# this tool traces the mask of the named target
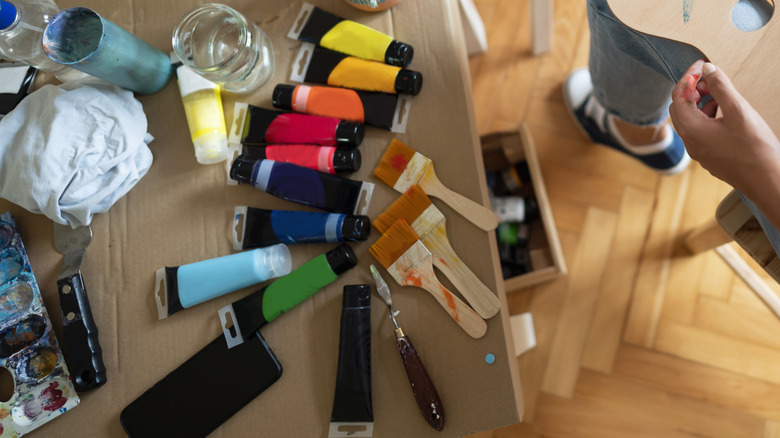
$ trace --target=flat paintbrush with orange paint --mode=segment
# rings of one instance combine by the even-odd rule
[[[401,286],[415,286],[424,289],[433,295],[439,303],[462,329],[473,338],[479,338],[485,335],[487,328],[486,322],[473,310],[438,281],[433,270],[432,255],[404,219],[399,219],[369,248],[370,252]]]
[[[435,174],[432,161],[395,138],[388,147],[373,174],[377,178],[401,193],[403,193],[414,184],[419,184],[431,196],[439,198],[468,220],[482,229],[487,231],[494,230],[498,224],[498,217],[489,209],[444,186]]]
[[[495,315],[500,309],[500,302],[498,298],[463,262],[454,251],[447,237],[446,224],[446,219],[442,212],[432,203],[420,185],[413,185],[408,190],[380,215],[376,218],[373,224],[376,229],[383,233],[389,229],[398,219],[404,219],[411,227],[426,247],[433,253],[433,265],[445,274],[460,292],[465,299],[482,318],[487,319]]]

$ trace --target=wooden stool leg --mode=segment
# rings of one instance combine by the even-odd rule
[[[688,250],[695,254],[707,251],[733,241],[733,237],[728,234],[719,224],[714,217],[712,220],[692,230],[684,237],[683,242]]]

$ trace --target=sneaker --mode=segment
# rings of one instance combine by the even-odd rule
[[[684,170],[690,162],[690,158],[686,151],[682,140],[679,136],[668,124],[663,125],[666,132],[664,140],[653,144],[635,146],[628,143],[617,130],[614,122],[615,116],[609,113],[598,101],[593,94],[593,87],[589,71],[585,68],[580,68],[570,74],[563,85],[563,93],[566,106],[573,120],[583,134],[595,143],[611,148],[628,155],[661,174],[670,175],[678,173]]]

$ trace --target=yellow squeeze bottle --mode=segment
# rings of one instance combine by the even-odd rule
[[[185,113],[194,147],[197,161],[202,164],[212,164],[226,160],[229,154],[224,115],[219,86],[195,73],[189,68],[182,65],[177,68],[178,85],[185,109]]]

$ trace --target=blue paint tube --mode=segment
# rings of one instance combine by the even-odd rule
[[[230,170],[230,178],[241,183],[248,183],[259,189],[282,199],[322,209],[329,212],[355,215],[364,215],[368,210],[374,187],[374,183],[353,180],[284,162],[279,162],[241,155],[233,163]]]
[[[235,207],[233,230],[233,237],[234,249],[238,251],[259,247],[263,247],[280,243],[289,244],[318,243],[355,242],[367,240],[370,234],[371,224],[369,217],[332,213],[276,210],[268,210],[243,206]]]
[[[283,243],[265,248],[261,248],[175,267],[160,268],[156,272],[156,282],[155,299],[157,306],[159,319],[165,318],[178,311],[237,290],[288,274],[291,269],[291,258],[289,250]]]

